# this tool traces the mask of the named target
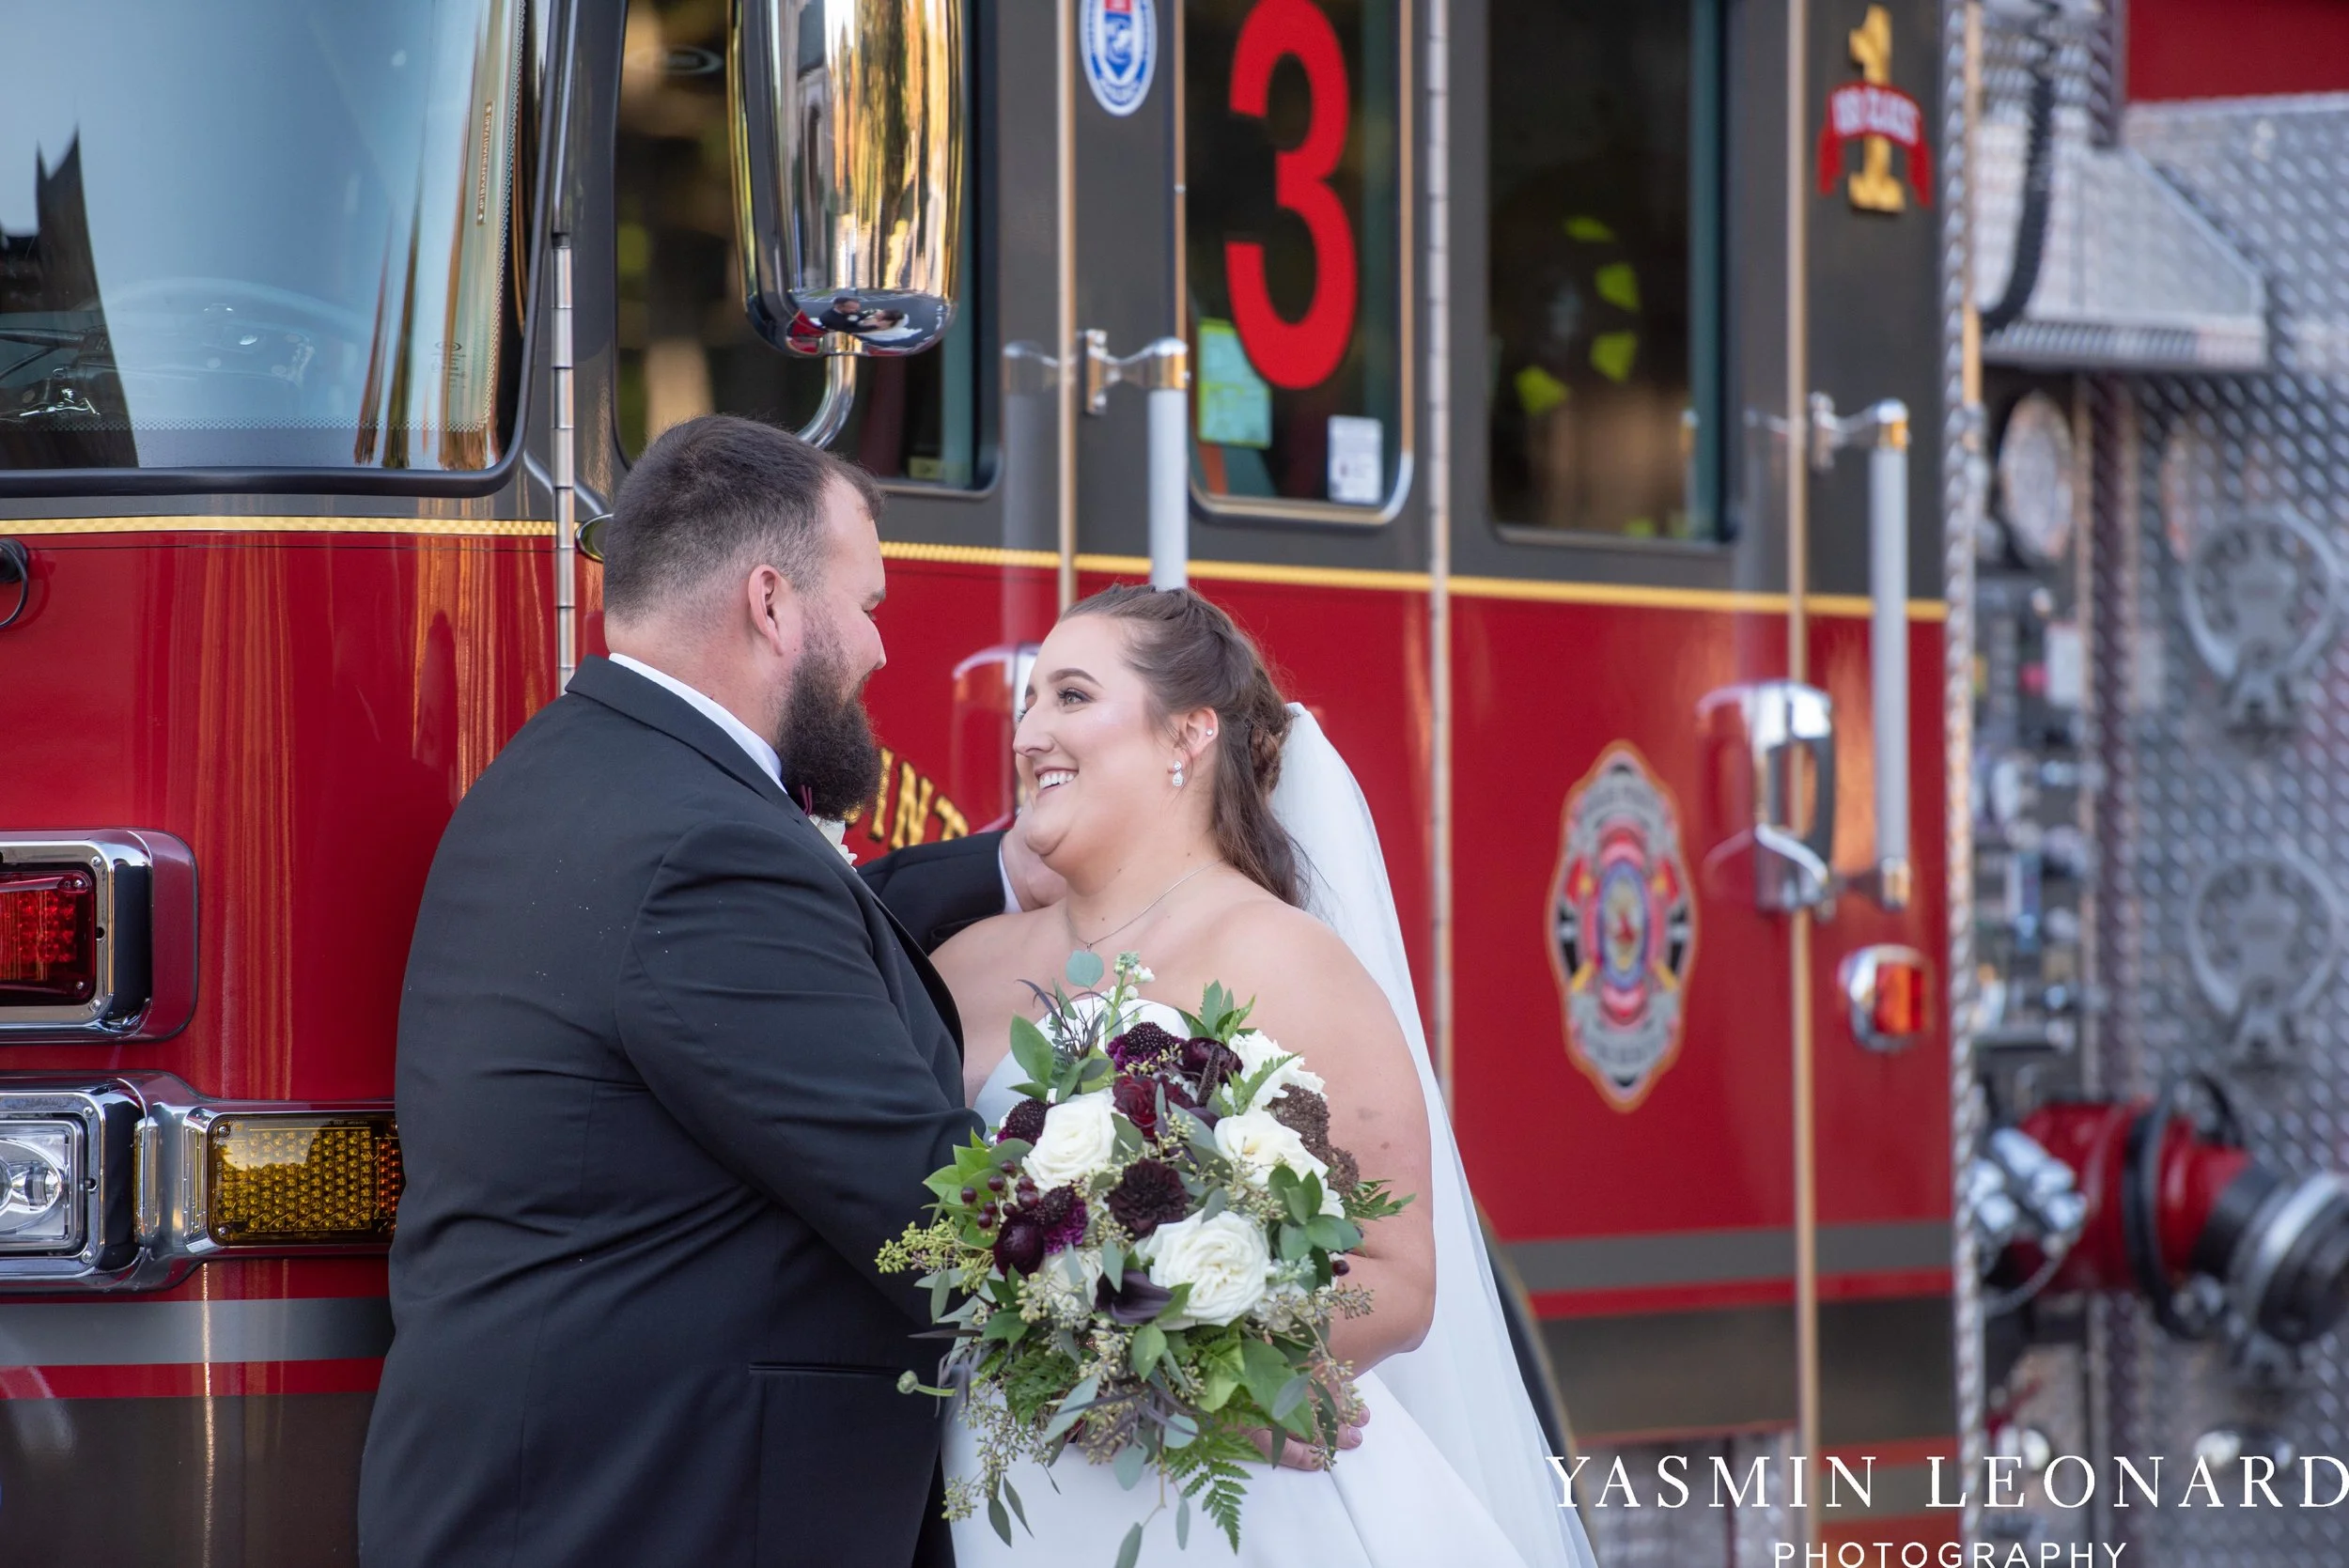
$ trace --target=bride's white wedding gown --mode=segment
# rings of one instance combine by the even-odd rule
[[[1438,1269],[1437,1307],[1426,1342],[1361,1375],[1360,1393],[1371,1415],[1361,1444],[1323,1472],[1260,1467],[1249,1478],[1237,1560],[1220,1530],[1193,1507],[1187,1550],[1176,1546],[1171,1506],[1146,1527],[1141,1568],[1241,1563],[1261,1568],[1594,1568],[1592,1553],[1574,1512],[1560,1508],[1556,1478],[1511,1353],[1481,1237],[1424,1044],[1382,859],[1360,787],[1310,716],[1296,706],[1274,806],[1308,864],[1308,905],[1341,934],[1392,1001],[1419,1065],[1430,1117]],[[1013,1545],[1006,1545],[981,1514],[953,1526],[957,1568],[1110,1568],[1129,1528],[1152,1509],[1158,1495],[1154,1475],[1126,1491],[1110,1467],[1091,1466],[1072,1452],[1050,1470],[1023,1463],[1010,1472],[1031,1529],[1013,1523]],[[1021,1073],[1007,1056],[983,1086],[974,1107],[992,1127],[1011,1107]],[[978,1474],[974,1436],[957,1415],[948,1417],[944,1464],[949,1476]]]

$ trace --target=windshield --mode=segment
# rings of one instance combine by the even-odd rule
[[[380,0],[330,7],[291,0],[194,6],[178,0],[12,7],[0,27],[0,52],[11,64],[0,101],[0,469],[268,467],[477,470],[498,461],[514,361],[519,270],[507,253],[523,0]]]

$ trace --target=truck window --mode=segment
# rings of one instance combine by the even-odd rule
[[[1186,309],[1194,384],[1194,482],[1209,504],[1375,521],[1394,492],[1408,446],[1403,284],[1406,237],[1398,103],[1403,26],[1393,0],[1185,0]]]
[[[1720,432],[1720,0],[1494,0],[1490,13],[1487,380],[1492,515],[1504,531],[1584,532],[1634,537],[1708,539],[1717,536]]]
[[[11,10],[8,87],[0,96],[0,469],[255,468],[472,471],[492,467],[506,451],[515,385],[522,263],[510,241],[522,17],[521,0],[394,0],[330,8],[270,0],[217,8],[132,0],[116,6],[31,6]]]
[[[667,427],[703,413],[723,411],[798,427],[815,413],[824,382],[821,363],[778,349],[760,336],[748,318],[735,232],[725,61],[727,7],[704,0],[631,0],[627,15],[614,172],[617,322],[617,423],[622,450],[631,458]],[[975,313],[969,287],[974,204],[966,200],[958,312],[947,337],[929,352],[899,359],[868,358],[860,365],[856,411],[833,448],[879,476],[969,489],[981,483],[976,450]]]

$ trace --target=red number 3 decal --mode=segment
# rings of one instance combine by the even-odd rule
[[[1348,214],[1328,180],[1340,163],[1349,131],[1350,93],[1339,40],[1326,14],[1311,0],[1261,0],[1248,15],[1237,39],[1228,105],[1235,114],[1263,118],[1275,69],[1282,58],[1295,58],[1304,70],[1310,97],[1308,128],[1299,145],[1275,154],[1274,187],[1276,204],[1302,220],[1315,251],[1315,291],[1301,319],[1288,321],[1275,308],[1267,284],[1264,247],[1257,241],[1226,241],[1226,273],[1234,322],[1251,362],[1271,384],[1293,390],[1315,386],[1338,369],[1353,335],[1358,288],[1355,241]]]

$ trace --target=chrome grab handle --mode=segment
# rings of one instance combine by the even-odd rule
[[[1152,585],[1162,588],[1187,585],[1189,504],[1188,346],[1180,337],[1163,337],[1123,358],[1111,356],[1103,331],[1090,328],[1081,334],[1084,349],[1084,411],[1091,415],[1105,413],[1110,387],[1120,384],[1138,386],[1146,392],[1148,423],[1148,534]]]
[[[1914,878],[1909,816],[1910,733],[1907,603],[1909,507],[1908,482],[1909,415],[1903,402],[1888,399],[1843,419],[1836,415],[1832,399],[1823,393],[1810,398],[1811,462],[1815,471],[1829,470],[1840,448],[1869,442],[1870,500],[1869,518],[1871,609],[1870,645],[1875,844],[1871,865],[1843,880],[1889,909],[1905,908],[1912,894]]]

